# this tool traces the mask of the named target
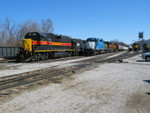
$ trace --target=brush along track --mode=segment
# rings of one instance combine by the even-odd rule
[[[58,82],[56,81],[60,79],[64,77],[63,76],[75,73],[77,71],[83,70],[84,69],[88,69],[90,67],[94,66],[96,64],[108,62],[114,62],[120,59],[123,59],[131,57],[136,55],[140,53],[136,53],[126,52],[118,56],[106,59],[106,55],[102,56],[100,56],[86,60],[80,61],[80,64],[68,67],[69,68],[62,68],[60,69],[52,68],[45,70],[34,73],[27,73],[23,75],[23,74],[19,76],[18,75],[13,77],[9,76],[10,77],[6,77],[0,78],[0,91],[4,91],[8,91],[10,96],[10,94],[14,92],[12,92],[10,93],[8,90],[14,89],[19,87],[24,86],[31,84],[33,85],[37,83],[37,82],[41,82],[43,85],[45,82],[46,81],[53,81]],[[6,94],[3,92],[1,94],[0,92],[0,97],[1,97]]]

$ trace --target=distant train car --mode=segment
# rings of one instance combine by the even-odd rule
[[[119,45],[118,44],[114,44],[114,51],[119,51]]]
[[[124,46],[122,46],[122,50],[128,50],[129,48],[130,47]]]
[[[100,38],[89,38],[86,40],[85,49],[85,54],[88,55],[93,55],[101,53],[103,51],[105,51],[105,45],[104,41],[99,39]]]
[[[111,42],[109,42],[109,52],[113,52],[114,50],[114,44]]]
[[[119,51],[119,45],[115,43],[113,43],[113,52]]]
[[[144,53],[145,52],[150,50],[150,49],[148,44],[143,44]]]
[[[130,45],[129,44],[128,51],[132,51],[132,46]]]
[[[139,44],[135,43],[132,45],[133,51],[136,51],[140,49]]]
[[[129,48],[129,47],[121,45],[119,45],[119,51],[122,51],[130,49]]]
[[[105,42],[105,48],[106,52],[112,52],[117,51],[118,46],[114,43],[106,41]]]

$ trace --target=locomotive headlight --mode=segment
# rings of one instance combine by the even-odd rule
[[[80,45],[80,43],[77,43],[77,47],[81,46]]]

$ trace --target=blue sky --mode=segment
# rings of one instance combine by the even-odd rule
[[[11,18],[15,23],[20,23],[29,20],[40,21],[40,20],[49,18],[53,21],[54,27],[54,33],[59,34],[67,35],[72,37],[77,38],[85,39],[89,37],[95,37],[102,38],[108,41],[112,40],[117,39],[124,42],[128,44],[138,40],[138,32],[144,32],[144,39],[150,39],[150,0],[0,0],[0,16],[1,20],[7,17]]]

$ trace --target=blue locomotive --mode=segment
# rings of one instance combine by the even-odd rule
[[[103,40],[98,38],[88,38],[86,41],[85,50],[85,54],[89,56],[89,55],[93,55],[98,54],[104,51],[105,51],[105,44]]]

